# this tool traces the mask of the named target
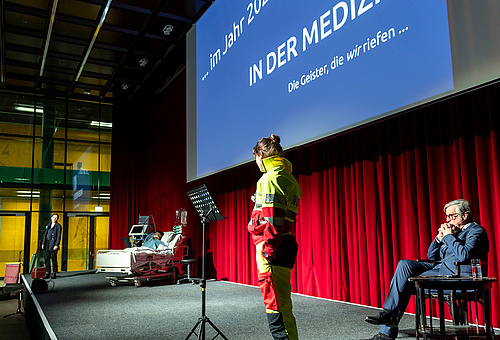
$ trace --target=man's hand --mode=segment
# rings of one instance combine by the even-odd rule
[[[454,230],[455,230],[455,226],[449,223],[443,223],[438,230],[438,235],[436,236],[437,240],[441,242],[442,238],[447,235],[449,234],[453,234]]]
[[[58,246],[54,246],[53,249],[55,251],[59,250],[58,249]]]

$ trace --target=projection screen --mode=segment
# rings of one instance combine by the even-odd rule
[[[259,138],[275,133],[280,136],[285,149],[296,147],[478,86],[497,81],[500,76],[500,6],[498,0],[481,1],[433,0],[406,1],[394,0],[348,0],[340,1],[216,0],[187,35],[187,88],[188,182],[253,160],[251,149]]]

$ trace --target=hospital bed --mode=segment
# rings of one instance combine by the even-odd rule
[[[161,240],[166,246],[161,245],[155,250],[145,247],[133,247],[122,250],[98,250],[96,262],[97,273],[107,273],[126,274],[119,276],[113,276],[107,277],[110,281],[111,286],[116,286],[118,282],[128,282],[133,281],[137,288],[140,286],[142,281],[149,281],[155,279],[164,279],[171,278],[175,283],[178,270],[177,267],[182,259],[187,256],[188,248],[184,243],[184,237],[177,225],[172,232],[166,232]]]

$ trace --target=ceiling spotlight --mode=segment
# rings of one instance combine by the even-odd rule
[[[144,58],[143,58],[139,61],[139,65],[142,67],[145,67],[147,65],[148,61],[148,59]]]
[[[126,91],[127,89],[128,91],[129,85],[128,83],[127,83],[123,83],[121,87],[122,89]]]
[[[91,90],[85,90],[82,92],[86,95],[90,95],[91,94]]]
[[[172,32],[174,28],[174,26],[170,24],[168,24],[164,26],[163,31],[164,35],[170,35],[171,31]]]

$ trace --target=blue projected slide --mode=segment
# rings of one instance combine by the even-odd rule
[[[408,1],[385,0],[305,1],[251,0],[217,0],[196,24],[197,140],[197,177],[203,176],[247,161],[252,158],[252,149],[258,139],[273,133],[280,135],[284,148],[303,143],[372,120],[376,117],[453,89],[453,75],[446,1],[430,0]]]

